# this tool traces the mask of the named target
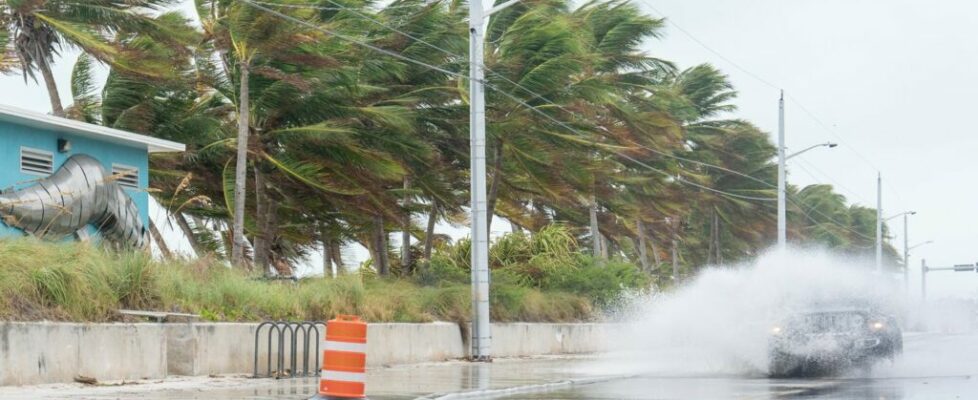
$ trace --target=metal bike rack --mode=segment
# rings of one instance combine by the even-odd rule
[[[253,377],[274,377],[278,379],[284,378],[318,376],[320,368],[320,346],[326,326],[324,321],[308,321],[298,322],[276,321],[267,321],[260,323],[255,331],[254,346]],[[264,333],[267,351],[265,374],[259,374],[259,358],[261,347],[261,338]],[[309,354],[312,349],[314,356],[311,361]],[[273,355],[275,359],[275,369],[273,369]],[[302,360],[300,366],[299,361],[300,355]],[[301,365],[301,375],[299,370]]]

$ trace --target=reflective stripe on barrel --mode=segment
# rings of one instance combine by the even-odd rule
[[[340,315],[336,318],[327,322],[327,326],[323,354],[323,362],[320,380],[319,391],[320,395],[339,398],[365,398],[366,364],[366,323],[353,316]]]

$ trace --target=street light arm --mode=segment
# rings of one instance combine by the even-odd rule
[[[827,147],[832,148],[838,145],[835,143],[828,142],[826,143],[816,144],[802,150],[794,153],[785,157],[785,161],[806,152],[816,148],[823,147]]]
[[[898,217],[906,215],[915,215],[917,211],[907,211],[896,214],[884,219],[884,221],[889,221]]]
[[[908,247],[908,251],[918,247],[924,246],[925,245],[934,243],[934,241],[928,241],[920,243],[919,243],[913,246]]]

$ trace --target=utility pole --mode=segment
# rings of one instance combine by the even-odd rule
[[[473,360],[488,361],[490,357],[489,283],[488,250],[488,227],[486,179],[486,148],[484,74],[483,68],[485,19],[482,0],[469,0],[470,64],[469,78],[470,88],[470,153],[471,237],[471,270],[473,311],[471,344]]]
[[[878,173],[877,188],[877,204],[876,235],[876,263],[875,267],[877,272],[882,272],[882,238],[883,234],[882,229],[883,229],[882,204],[882,182],[881,173]]]
[[[904,277],[905,291],[909,294],[909,253],[912,248],[931,243],[931,241],[924,242],[914,246],[909,246],[908,241],[909,238],[908,233],[908,217],[917,213],[911,210],[898,213],[883,220],[884,223],[899,217],[903,216],[903,256],[904,264],[903,273]]]
[[[778,195],[777,200],[778,204],[777,229],[778,250],[782,252],[786,249],[786,158],[784,114],[784,94],[782,89],[779,101],[778,147]]]
[[[926,276],[928,267],[926,265],[926,260],[921,258],[921,304],[924,304],[926,301]]]
[[[779,252],[784,252],[787,244],[786,233],[787,228],[786,209],[787,184],[786,181],[786,164],[787,160],[813,149],[823,147],[834,148],[838,144],[829,142],[813,145],[802,150],[791,154],[786,154],[787,148],[785,142],[785,120],[784,93],[782,89],[779,101],[778,145],[777,151],[778,161],[778,167],[777,228],[777,247]]]
[[[489,305],[488,222],[486,179],[486,133],[484,73],[484,35],[488,17],[520,1],[510,0],[494,7],[488,11],[484,10],[482,0],[469,0],[470,64],[469,76],[470,92],[470,156],[471,234],[471,278],[473,310],[471,341],[472,359],[478,361],[491,361],[490,309]]]
[[[905,292],[909,295],[909,256],[908,233],[908,216],[913,214],[912,212],[910,213],[903,213],[903,220],[904,224],[903,228],[903,244],[904,250],[903,254],[904,266],[903,270],[905,288]]]

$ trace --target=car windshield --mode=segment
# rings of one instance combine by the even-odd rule
[[[866,318],[861,313],[849,311],[841,312],[815,312],[802,314],[794,318],[790,321],[789,326],[794,330],[809,333],[846,332],[857,330],[864,326],[866,322]]]

